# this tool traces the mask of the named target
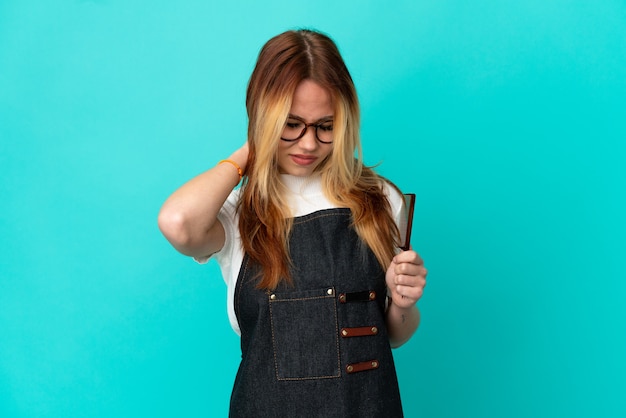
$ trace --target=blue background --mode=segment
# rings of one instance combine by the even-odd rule
[[[626,325],[624,255],[626,248],[626,4],[620,0],[513,0],[331,1],[256,1],[242,2],[115,0],[54,2],[3,0],[0,4],[0,417],[183,417],[225,416],[239,356],[238,340],[226,318],[225,287],[214,262],[202,267],[174,251],[160,234],[155,222],[160,205],[177,186],[229,155],[246,138],[245,88],[259,49],[268,38],[290,28],[316,27],[335,38],[353,75],[362,102],[364,159],[407,191],[418,193],[413,243],[430,268],[428,291],[420,302],[424,322],[415,337],[395,353],[406,414],[410,417],[622,417],[626,415]]]

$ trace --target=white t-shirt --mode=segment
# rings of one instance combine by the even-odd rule
[[[205,263],[214,256],[220,267],[222,275],[227,285],[227,307],[229,320],[234,331],[240,335],[240,330],[234,309],[234,296],[237,278],[243,261],[244,254],[241,242],[238,225],[238,214],[235,209],[242,189],[235,189],[229,196],[218,214],[218,218],[225,230],[225,243],[221,250],[210,256],[196,259],[199,263]],[[281,180],[288,190],[287,201],[293,217],[303,216],[318,211],[337,207],[326,198],[322,189],[320,174],[309,177],[301,177],[283,174]],[[399,224],[402,211],[403,196],[385,181],[384,186],[396,223]]]

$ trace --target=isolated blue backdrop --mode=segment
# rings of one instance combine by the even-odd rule
[[[272,36],[290,28],[313,27],[329,33],[339,44],[357,85],[362,105],[365,160],[406,190],[418,193],[413,243],[430,268],[428,289],[422,301],[423,323],[413,340],[395,352],[407,417],[623,417],[626,413],[625,203],[626,79],[626,6],[622,0],[330,1],[179,1],[115,0],[54,2],[2,0],[0,8],[0,417],[192,417],[225,416],[239,356],[238,338],[229,327],[225,311],[225,288],[216,265],[200,266],[175,252],[157,231],[156,218],[161,203],[180,184],[224,158],[246,138],[244,93],[259,48]]]

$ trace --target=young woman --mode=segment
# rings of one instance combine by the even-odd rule
[[[241,336],[242,359],[231,397],[230,416],[237,417],[384,417],[403,416],[391,348],[405,343],[417,329],[420,317],[416,303],[422,295],[427,272],[416,251],[400,251],[398,225],[404,198],[393,185],[362,164],[359,134],[359,106],[353,81],[334,42],[320,32],[300,30],[284,32],[268,41],[262,49],[249,83],[246,102],[249,121],[247,142],[215,167],[189,181],[169,197],[159,213],[159,228],[177,250],[204,263],[211,257],[216,258],[228,287],[228,314],[233,327]],[[241,187],[233,190],[243,180]]]

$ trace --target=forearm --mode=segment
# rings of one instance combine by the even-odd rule
[[[408,341],[418,328],[420,321],[420,312],[418,308],[415,304],[407,308],[400,307],[391,301],[386,314],[386,320],[390,344],[394,349],[402,345]]]
[[[229,163],[221,163],[187,182],[172,194],[164,203],[159,214],[158,224],[161,230],[170,243],[181,253],[192,256],[204,256],[219,250],[224,242],[224,234],[223,229],[217,220],[217,216],[225,201],[233,189],[240,181],[239,175],[234,165]],[[245,171],[247,156],[247,148],[243,147],[233,153],[229,158]]]

